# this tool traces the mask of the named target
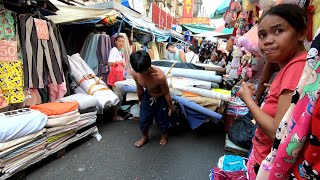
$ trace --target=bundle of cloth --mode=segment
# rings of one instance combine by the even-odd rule
[[[195,129],[205,122],[210,120],[214,120],[214,122],[218,122],[222,116],[223,109],[222,109],[224,102],[228,102],[231,96],[231,92],[216,88],[223,78],[220,76],[216,76],[214,71],[208,71],[192,69],[177,68],[159,67],[166,74],[170,72],[167,78],[168,84],[172,95],[172,99],[179,102],[180,106],[186,117],[188,121],[191,128]],[[136,93],[136,85],[134,80],[127,76],[126,80],[115,83],[116,87],[124,93]]]
[[[106,83],[96,76],[96,75],[92,70],[80,56],[80,54],[75,54],[73,55],[68,57],[70,63],[72,78],[77,82],[77,86],[75,90],[75,93],[81,93],[91,95],[95,97],[98,101],[99,114],[100,113],[102,113],[104,109],[111,107],[112,107],[118,104],[120,100],[118,96],[110,89],[109,88]]]
[[[80,119],[77,124],[78,128],[77,127],[76,138],[75,140],[79,140],[89,135],[95,135],[97,138],[99,134],[98,129],[96,124],[97,114],[97,107],[98,101],[95,97],[84,94],[75,94],[70,96],[69,96],[59,99],[58,102],[77,102],[79,103],[78,110],[80,114]]]
[[[46,130],[45,134],[47,137],[47,147],[46,145],[47,150],[46,155],[49,155],[56,152],[65,147],[71,143],[74,142],[77,129],[78,129],[78,123],[80,119],[80,114],[78,110],[78,102],[52,102],[43,104],[31,106],[30,108],[36,110],[40,111],[48,116],[48,120],[45,126],[47,130]]]
[[[17,172],[23,169],[31,164],[39,157],[46,153],[47,138],[45,135],[46,130],[45,127],[48,121],[48,118],[45,114],[38,111],[26,108],[27,109],[22,109],[0,113],[0,166],[1,174],[0,178],[8,176],[8,177]]]

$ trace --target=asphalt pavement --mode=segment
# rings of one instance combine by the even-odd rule
[[[223,124],[217,124],[209,123],[205,124],[196,131],[192,131],[187,128],[180,128],[172,130],[170,134],[168,144],[164,146],[159,145],[160,135],[160,131],[156,126],[152,126],[150,133],[150,142],[141,148],[134,147],[134,142],[141,137],[139,130],[139,122],[130,120],[115,122],[107,121],[105,116],[99,119],[98,128],[103,138],[99,141],[92,137],[86,138],[69,146],[66,150],[65,156],[59,159],[49,158],[27,169],[27,180],[102,180],[106,179],[115,180],[195,180],[204,180],[209,179],[209,173],[211,168],[215,166],[220,156],[224,155],[224,140],[225,134],[223,130]]]

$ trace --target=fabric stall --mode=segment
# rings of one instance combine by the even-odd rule
[[[229,99],[231,96],[231,92],[226,90],[218,89],[219,85],[217,84],[221,82],[222,77],[215,74],[215,72],[196,69],[186,68],[188,69],[180,68],[173,68],[165,67],[158,66],[167,76],[167,80],[170,90],[173,101],[178,102],[180,106],[183,113],[188,121],[189,124],[192,129],[195,129],[205,122],[212,121],[216,123],[220,121],[223,113],[224,103],[229,101]],[[136,96],[136,86],[135,82],[132,78],[128,77],[125,81],[120,81],[115,84],[117,88],[121,90],[123,94],[129,93]],[[171,62],[166,62],[165,66]],[[187,63],[185,66],[186,67],[190,66]],[[171,63],[171,67],[175,64]],[[161,62],[157,63],[161,65]]]

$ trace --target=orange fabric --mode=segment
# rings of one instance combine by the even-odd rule
[[[37,110],[49,116],[55,115],[59,115],[74,111],[78,109],[78,103],[76,102],[52,102],[43,104],[37,105],[36,105],[29,107],[32,109]]]
[[[199,95],[193,93],[187,92],[182,92],[182,95],[185,97],[199,97]]]

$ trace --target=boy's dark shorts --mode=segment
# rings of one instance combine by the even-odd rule
[[[140,108],[140,128],[143,133],[147,130],[148,130],[150,125],[153,123],[154,118],[156,122],[162,133],[167,133],[167,131],[169,124],[169,117],[168,112],[169,110],[167,102],[164,96],[156,98],[151,96],[150,95],[147,91],[145,91],[142,98]]]

